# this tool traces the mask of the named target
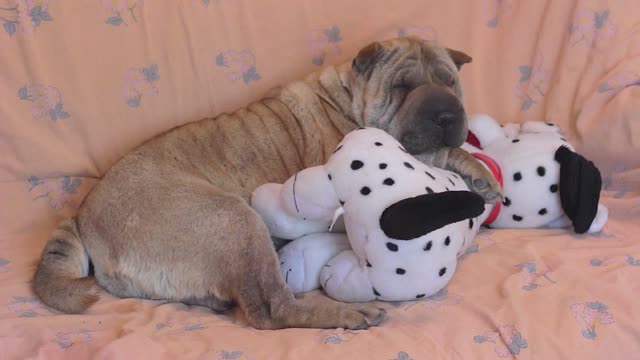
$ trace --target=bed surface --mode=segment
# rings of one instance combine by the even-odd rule
[[[194,0],[182,1],[96,0],[77,2],[54,0],[0,0],[0,208],[0,359],[351,359],[633,359],[640,355],[640,136],[640,17],[634,0],[597,1],[593,0],[543,1],[488,0],[443,2],[411,0],[392,5],[389,1],[279,1]],[[424,301],[386,304],[389,314],[382,326],[365,331],[299,329],[260,331],[247,327],[239,313],[215,314],[205,308],[135,299],[116,299],[106,294],[85,315],[63,315],[48,309],[35,299],[29,283],[42,247],[59,220],[73,215],[86,194],[115,160],[145,139],[180,124],[232,110],[264,95],[267,90],[329,65],[348,61],[360,47],[375,39],[414,34],[469,53],[475,59],[461,71],[468,113],[486,112],[502,122],[540,120],[558,123],[579,152],[595,162],[603,173],[602,202],[610,208],[610,220],[601,233],[577,236],[566,230],[484,230],[460,263],[455,277],[444,291]]]

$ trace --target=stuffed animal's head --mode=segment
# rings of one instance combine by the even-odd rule
[[[368,267],[376,298],[387,301],[428,296],[442,289],[454,274],[458,255],[463,248],[470,243],[483,220],[482,216],[490,210],[481,196],[469,191],[463,179],[453,172],[425,165],[409,154],[399,142],[386,132],[373,128],[365,128],[347,134],[325,166],[326,177],[334,186],[335,193],[344,210],[345,225],[353,250],[363,263]]]
[[[399,142],[383,130],[372,128],[361,128],[346,135],[324,167],[328,178],[332,183],[339,201],[347,212],[356,211],[361,219],[368,219],[377,225],[383,213],[396,213],[392,208],[401,209],[400,203],[409,203],[416,210],[405,214],[403,229],[422,227],[421,232],[434,230],[448,224],[479,215],[484,211],[484,202],[478,202],[479,195],[470,192],[461,177],[449,171],[427,166],[409,154]],[[449,192],[463,192],[464,194],[445,194]],[[414,220],[415,224],[408,224]]]
[[[571,221],[576,232],[583,233],[589,229],[597,213],[602,181],[599,170],[593,163],[576,153],[572,145],[567,142],[558,126],[552,123],[536,122],[512,123],[502,126],[491,117],[484,115],[475,115],[470,118],[469,128],[484,153],[496,160],[500,164],[504,185],[504,198],[500,212],[492,227],[529,228],[541,227],[551,223],[566,215]]]

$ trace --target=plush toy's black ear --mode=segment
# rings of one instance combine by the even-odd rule
[[[381,228],[387,237],[397,240],[410,240],[418,238],[430,232],[450,224],[481,215],[484,211],[484,200],[480,195],[467,191],[448,191],[446,192],[425,194],[416,197],[404,199],[389,206],[382,214],[380,221]]]
[[[599,201],[602,182],[600,171],[592,162],[588,160],[564,146],[562,146],[555,152],[555,160],[560,163],[560,173],[559,190],[562,208],[573,224],[574,231],[579,234],[584,233],[588,230],[596,215]]]

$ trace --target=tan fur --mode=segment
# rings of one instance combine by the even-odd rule
[[[248,203],[252,190],[266,182],[283,182],[298,170],[325,162],[343,135],[359,126],[374,126],[396,132],[411,126],[410,115],[400,118],[401,94],[389,90],[389,79],[408,58],[418,59],[408,76],[430,84],[439,84],[432,73],[437,66],[457,77],[456,65],[445,49],[414,39],[396,39],[381,44],[384,54],[367,55],[375,66],[368,79],[352,70],[351,64],[327,68],[305,79],[273,91],[270,96],[233,113],[184,125],[146,142],[125,156],[111,168],[86,198],[75,218],[61,225],[45,248],[34,281],[35,292],[46,305],[67,312],[81,312],[96,300],[92,277],[88,277],[88,258],[93,261],[97,283],[115,296],[162,299],[206,306],[220,312],[236,304],[243,310],[250,325],[263,329],[305,327],[361,329],[380,324],[385,312],[370,304],[343,304],[326,299],[294,298],[280,275],[278,259],[265,225]],[[429,162],[436,156],[445,162],[449,150],[438,144],[439,139],[426,137],[418,145],[427,150],[423,156]],[[491,175],[471,157],[474,165],[449,164],[477,177],[491,179]],[[461,97],[459,82],[448,91]]]

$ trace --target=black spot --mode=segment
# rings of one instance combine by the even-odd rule
[[[426,189],[427,193],[431,194],[435,192],[429,187],[426,187]]]
[[[543,215],[547,214],[547,209],[545,208],[541,208],[543,209],[540,209],[538,213],[539,215]]]
[[[554,184],[550,186],[550,190],[553,194],[554,193],[558,191],[558,185],[556,184]]]
[[[380,296],[380,293],[374,288],[372,288],[373,292],[375,296]]]
[[[331,174],[328,174],[329,181],[330,180],[332,180],[332,178]]]
[[[343,146],[344,145],[341,145],[337,147],[334,152],[335,153],[340,150]]]
[[[556,126],[552,123],[546,122],[546,125],[551,126]]]
[[[544,176],[546,174],[546,170],[543,166],[539,166],[538,168],[537,166],[537,172],[539,176]]]
[[[448,177],[449,182],[454,186],[455,186],[455,183],[449,178]]]
[[[351,169],[353,170],[357,170],[363,167],[364,165],[364,163],[362,161],[358,160],[353,160],[351,164]]]
[[[406,153],[407,153],[406,149],[404,147],[400,146],[399,145],[399,149]]]
[[[385,163],[380,163],[379,166],[380,169],[385,169],[387,168],[387,164]]]
[[[447,187],[445,187],[446,191],[450,191],[451,190]]]
[[[513,179],[516,181],[520,181],[522,178],[522,174],[520,172],[516,172],[513,176]]]
[[[406,271],[405,270],[401,268],[397,268],[395,272],[397,273],[395,274],[402,275],[406,273]]]
[[[426,171],[425,170],[425,174],[431,178],[432,180],[436,180],[436,179],[433,175]]]
[[[449,246],[451,241],[449,236],[447,236],[444,242],[445,246]]]
[[[508,207],[509,206],[511,205],[511,200],[507,197],[505,197],[505,198],[502,202],[503,205]]]
[[[343,205],[345,204],[345,201],[339,200],[340,204]]]
[[[560,137],[561,141],[566,142],[568,141],[564,138],[562,136],[561,139]]]
[[[383,144],[379,142],[375,142],[375,145],[378,146],[382,146]]]
[[[390,186],[394,184],[396,182],[391,178],[386,178],[383,182],[384,185],[386,185]]]
[[[446,267],[444,267],[440,269],[439,272],[439,276],[443,276],[446,272],[447,271]]]
[[[371,189],[369,187],[365,186],[366,187],[361,188],[360,193],[365,196],[370,194],[371,193]]]
[[[423,298],[427,295],[425,294],[420,294],[416,295],[417,300],[418,299]]]
[[[411,163],[405,162],[404,161],[404,166],[412,170],[414,170],[414,169],[413,165],[409,164]]]
[[[472,229],[474,224],[473,219],[469,219],[469,229]]]
[[[366,266],[368,267],[372,267],[372,266],[368,260],[367,258],[366,262]]]
[[[362,127],[359,127],[355,130],[363,130],[366,128]]]
[[[513,138],[512,143],[517,143],[521,140],[519,139],[514,139]]]
[[[513,214],[512,219],[515,221],[519,222],[523,220],[523,217],[518,215],[514,215]]]
[[[398,245],[395,244],[387,241],[386,246],[388,249],[389,250],[393,252],[397,252],[398,250]]]
[[[426,245],[424,246],[423,250],[425,251],[429,251],[432,247],[432,241],[428,241]]]

